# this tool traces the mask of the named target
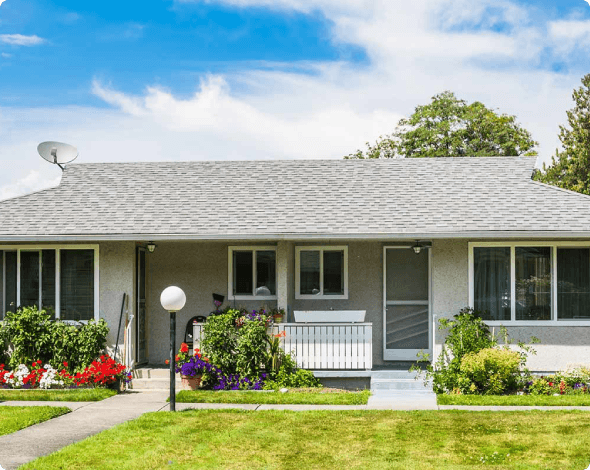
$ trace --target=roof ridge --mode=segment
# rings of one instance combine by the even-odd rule
[[[556,190],[562,192],[564,192],[568,194],[578,196],[582,196],[585,198],[590,198],[590,195],[588,195],[571,190],[565,188],[561,188],[557,186],[552,185],[542,182],[531,179],[530,183],[531,183],[545,187],[549,189]]]

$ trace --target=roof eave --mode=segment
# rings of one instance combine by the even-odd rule
[[[588,231],[461,231],[382,233],[296,233],[240,234],[164,234],[148,233],[126,234],[84,234],[62,235],[0,235],[0,243],[27,242],[68,242],[109,241],[205,241],[264,240],[289,241],[312,240],[375,240],[458,239],[555,239],[590,238],[590,230]]]

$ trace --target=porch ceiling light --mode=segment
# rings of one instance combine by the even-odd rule
[[[416,243],[412,248],[416,254],[418,254],[423,250],[421,249],[430,248],[433,244],[429,241],[420,241],[420,240],[416,242]]]
[[[162,307],[170,313],[170,357],[169,361],[170,367],[170,411],[175,411],[175,365],[176,319],[176,312],[182,309],[186,302],[186,296],[183,290],[175,286],[169,286],[161,292],[160,300]]]
[[[156,244],[151,241],[147,243],[147,249],[149,253],[153,253],[155,250],[157,246]]]

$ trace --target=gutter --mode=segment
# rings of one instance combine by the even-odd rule
[[[227,235],[219,234],[215,235],[138,233],[134,234],[101,234],[45,235],[0,235],[0,242],[68,242],[91,241],[222,241],[247,240],[268,240],[285,241],[318,240],[407,240],[412,241],[426,239],[431,240],[446,239],[555,239],[590,238],[590,231],[488,231],[454,232],[443,232],[389,233],[345,233],[289,234],[241,234]]]

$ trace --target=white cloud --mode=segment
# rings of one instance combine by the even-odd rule
[[[43,178],[40,172],[32,169],[26,176],[10,184],[4,186],[0,188],[0,200],[14,197],[40,190],[57,186],[60,182],[61,176],[58,176],[51,179],[47,179]]]
[[[7,0],[0,0],[0,7],[5,1]]]
[[[8,59],[12,57],[12,54],[7,53],[3,52],[0,55],[3,58]]]
[[[572,107],[571,94],[590,63],[572,63],[571,73],[556,73],[549,67],[539,67],[547,50],[557,51],[555,36],[562,33],[555,20],[539,19],[533,11],[505,0],[414,0],[410,1],[374,0],[221,0],[216,3],[243,8],[254,6],[303,12],[320,11],[331,23],[331,41],[336,45],[351,44],[366,51],[369,63],[326,62],[322,63],[268,64],[263,68],[203,77],[191,96],[181,97],[162,87],[146,85],[145,92],[133,95],[118,90],[116,84],[93,81],[92,92],[113,108],[0,109],[0,186],[25,178],[32,169],[38,171],[43,181],[55,179],[56,168],[39,159],[34,148],[41,140],[58,140],[76,145],[81,153],[77,162],[108,161],[304,158],[339,158],[392,131],[397,121],[434,95],[448,88],[464,99],[480,101],[503,112],[517,115],[519,122],[541,142],[541,158],[547,162],[558,145],[558,125],[566,121],[565,111]],[[584,43],[583,34],[573,38],[575,48]],[[566,50],[559,59],[570,58]],[[13,162],[18,158],[20,165],[15,169]]]
[[[560,53],[567,53],[577,47],[590,48],[590,20],[560,20],[550,22],[548,26],[549,35],[554,42],[554,46]]]
[[[19,34],[0,34],[0,43],[19,46],[33,46],[43,44],[46,40],[35,35],[28,36]]]

